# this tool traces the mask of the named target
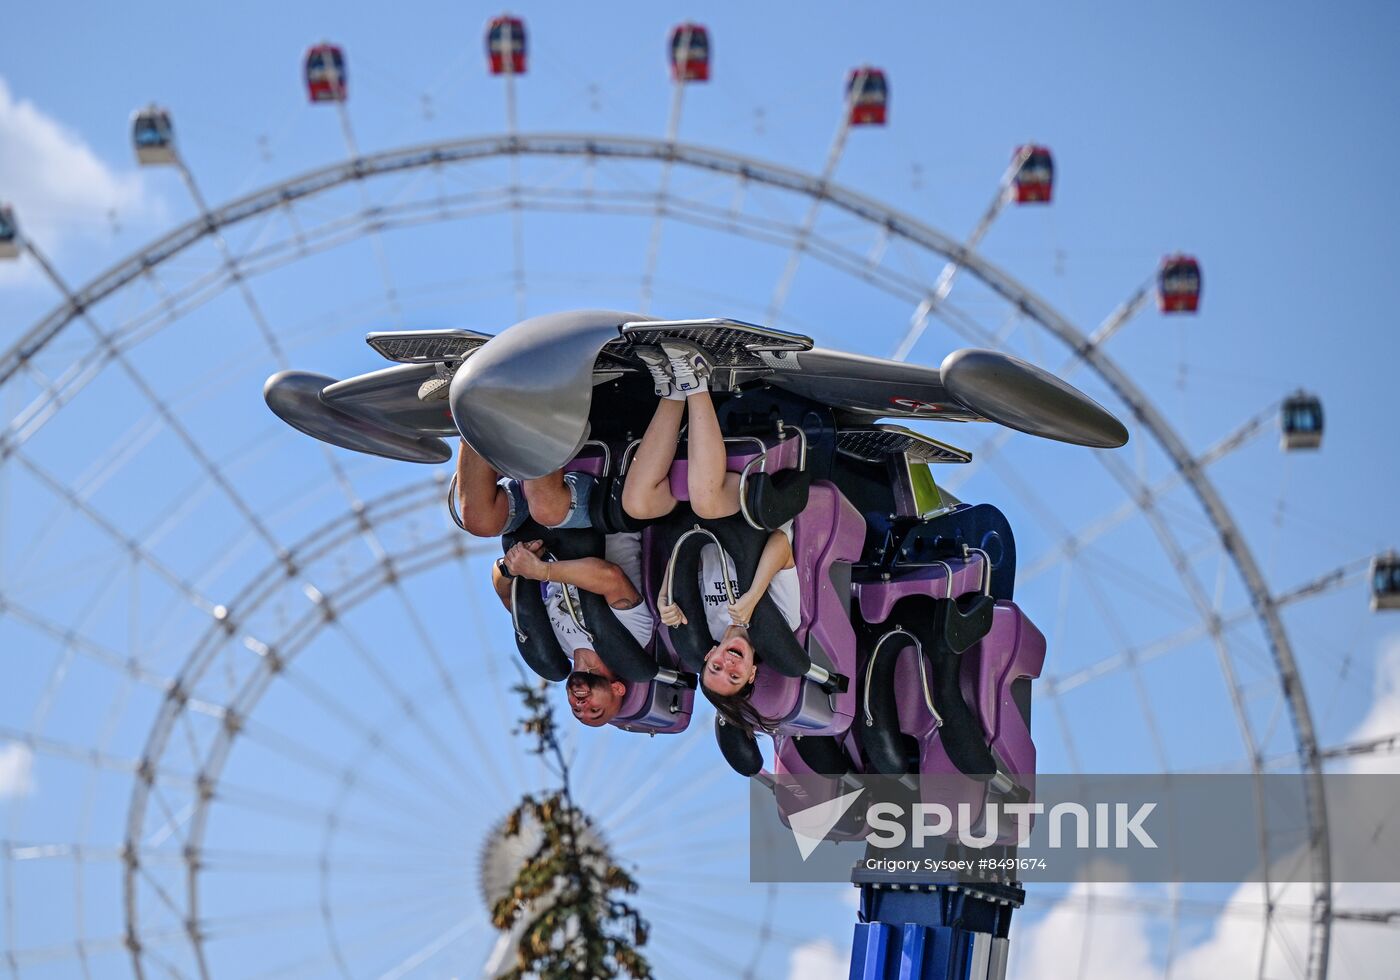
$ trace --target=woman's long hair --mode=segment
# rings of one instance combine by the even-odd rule
[[[753,737],[758,730],[768,730],[776,725],[776,720],[766,718],[753,706],[750,699],[755,685],[751,680],[743,689],[732,695],[719,694],[711,690],[702,683],[700,686],[705,696],[712,704],[725,723],[736,727],[748,737]]]

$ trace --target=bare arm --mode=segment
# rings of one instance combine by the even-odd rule
[[[656,603],[657,612],[663,624],[669,627],[679,626],[688,622],[678,605],[670,604],[667,599],[669,587],[670,568],[664,574],[660,585]]]
[[[491,574],[493,589],[507,611],[512,611],[512,589],[511,580],[502,574],[498,566],[493,562]]]
[[[512,574],[538,581],[554,581],[600,595],[615,609],[632,609],[642,600],[634,585],[618,565],[601,558],[591,557],[550,562],[543,561],[537,553],[540,542],[530,542],[514,545],[506,556],[506,565]]]
[[[794,566],[791,543],[782,529],[770,532],[760,557],[751,586],[729,609],[731,618],[742,623],[749,623],[755,607],[767,590],[777,572]]]
[[[500,535],[508,521],[509,503],[506,492],[498,484],[499,474],[462,439],[456,465],[457,485],[457,503],[463,523],[469,532],[476,536],[489,537]]]

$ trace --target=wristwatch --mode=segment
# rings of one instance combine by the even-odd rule
[[[508,569],[506,563],[505,556],[501,556],[496,560],[495,565],[496,569],[501,576],[508,580],[515,577]]]

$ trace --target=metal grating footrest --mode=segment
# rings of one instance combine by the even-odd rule
[[[838,432],[838,451],[869,463],[881,462],[893,456],[904,455],[913,463],[967,463],[972,459],[971,453],[898,425],[880,424],[863,427],[843,429]]]
[[[723,318],[668,321],[638,321],[624,324],[621,329],[623,337],[632,346],[657,344],[666,339],[684,339],[696,344],[706,351],[716,368],[761,368],[765,366],[757,352],[806,351],[813,347],[812,339],[802,335]]]
[[[484,344],[492,335],[463,328],[436,329],[370,332],[366,336],[366,342],[386,359],[402,363],[435,363],[460,360]]]

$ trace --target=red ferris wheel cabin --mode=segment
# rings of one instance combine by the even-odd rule
[[[674,28],[671,34],[669,49],[672,79],[676,81],[709,81],[710,45],[706,28],[699,24],[685,23]]]
[[[1164,258],[1159,269],[1158,283],[1159,287],[1159,309],[1165,313],[1195,313],[1198,309],[1202,282],[1200,266],[1194,257],[1178,253]]]
[[[853,69],[849,76],[846,90],[851,125],[885,125],[887,117],[888,95],[888,86],[884,72],[880,69],[865,66]]]
[[[486,46],[491,74],[524,74],[527,69],[526,31],[522,19],[511,16],[499,16],[489,22],[486,37]]]
[[[305,61],[305,78],[310,102],[344,102],[348,95],[345,57],[339,46],[323,42],[308,49]]]
[[[1054,170],[1053,159],[1049,149],[1039,145],[1023,145],[1016,148],[1012,159],[1022,161],[1014,177],[1015,203],[1049,203],[1052,198]]]

